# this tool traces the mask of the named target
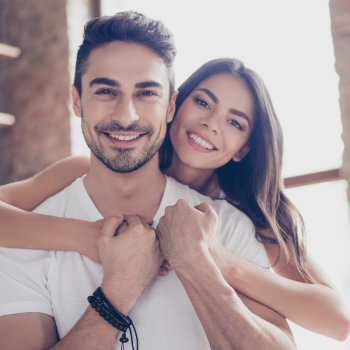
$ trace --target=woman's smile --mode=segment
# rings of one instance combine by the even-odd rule
[[[212,151],[216,151],[217,149],[212,143],[198,134],[194,132],[189,131],[188,133],[187,131],[188,140],[190,144],[200,151],[207,151],[211,152]]]

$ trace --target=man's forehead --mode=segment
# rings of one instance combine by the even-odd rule
[[[117,82],[122,85],[134,85],[149,81],[153,81],[158,83],[162,86],[167,86],[169,83],[169,77],[168,70],[162,58],[155,52],[146,46],[142,44],[130,42],[117,41],[103,45],[90,53],[85,71],[82,77],[88,85],[94,79],[103,77]]]
[[[105,77],[98,77],[93,79],[89,82],[89,86],[92,87],[96,85],[105,85],[118,88],[122,87],[122,85],[119,81]],[[150,80],[146,81],[136,82],[134,87],[140,89],[146,88],[150,87],[163,88],[162,84],[156,81]]]

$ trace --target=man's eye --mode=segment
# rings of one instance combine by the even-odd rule
[[[101,89],[97,91],[96,94],[99,95],[109,95],[113,93],[108,89]]]
[[[210,107],[208,103],[204,100],[200,98],[196,97],[198,98],[194,98],[195,103],[205,108],[209,108]]]
[[[156,93],[154,91],[150,90],[143,90],[139,92],[139,95],[142,96],[156,96]]]

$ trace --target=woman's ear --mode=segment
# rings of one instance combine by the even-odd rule
[[[80,96],[77,90],[73,84],[71,92],[72,96],[73,108],[74,113],[77,117],[81,117],[81,101]]]
[[[166,117],[167,123],[169,123],[173,120],[175,112],[176,106],[176,100],[178,92],[176,90],[172,95],[170,99],[170,100],[167,112],[167,119]]]
[[[233,156],[232,160],[236,162],[240,162],[248,153],[250,151],[250,147],[249,143],[247,143]]]

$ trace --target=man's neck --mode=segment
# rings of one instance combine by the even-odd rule
[[[165,177],[159,169],[158,160],[158,156],[155,157],[140,169],[130,173],[116,173],[109,169],[92,155],[90,170],[84,180],[85,187],[94,203],[103,216],[107,217],[119,214],[129,215],[134,214],[144,217],[147,221],[151,221],[158,210],[164,191],[166,181]]]

